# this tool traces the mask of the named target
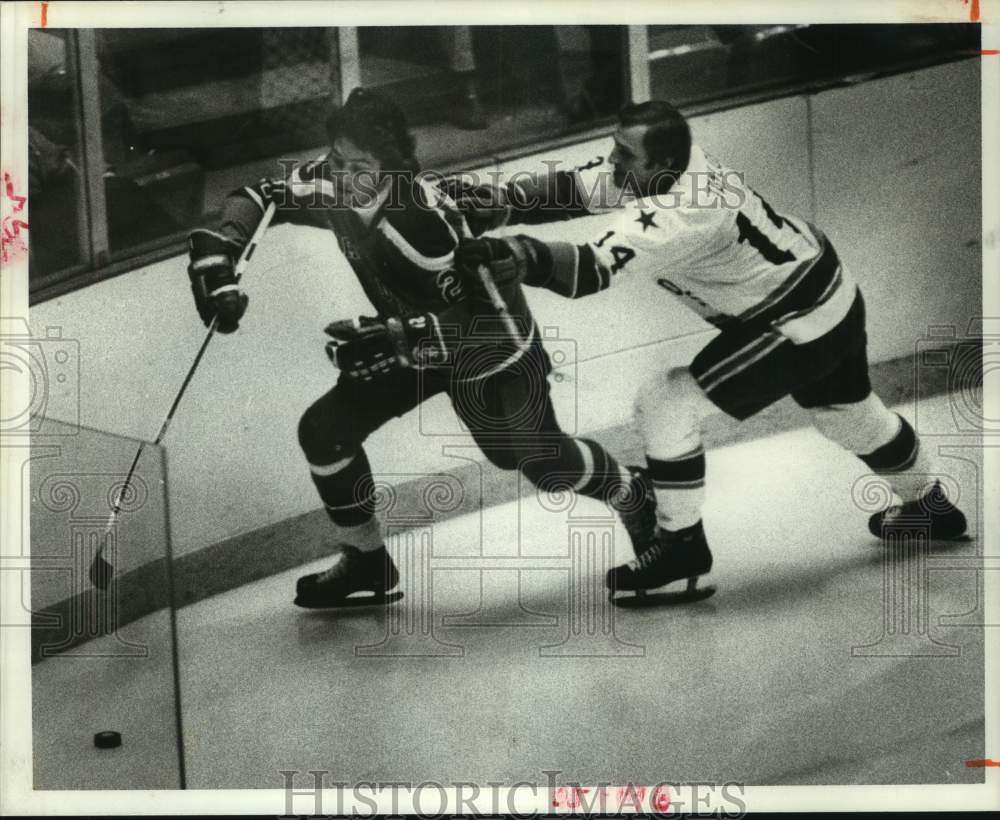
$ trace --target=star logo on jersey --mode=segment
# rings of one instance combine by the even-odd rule
[[[654,220],[655,212],[651,211],[647,213],[644,211],[640,211],[640,214],[637,220],[642,226],[644,234],[645,230],[650,227],[659,227]]]

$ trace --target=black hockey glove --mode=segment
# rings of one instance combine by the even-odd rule
[[[453,200],[462,214],[469,229],[473,236],[478,237],[484,233],[504,226],[510,218],[511,206],[505,187],[475,184],[475,179],[461,175],[442,180],[441,187]]]
[[[333,338],[326,346],[328,356],[341,372],[354,379],[371,380],[401,367],[443,366],[450,363],[450,355],[445,338],[434,314],[423,314],[403,319],[392,317],[385,320],[369,317],[360,317],[355,320],[339,320],[328,325],[324,331]]]
[[[242,251],[240,244],[236,241],[210,230],[196,229],[188,236],[190,263],[188,271],[197,311],[207,327],[214,317],[218,316],[217,329],[220,333],[231,333],[236,330],[248,304],[248,297],[239,290],[234,269],[235,263]]]
[[[279,209],[287,207],[293,203],[290,180],[281,178],[263,178],[253,187],[261,197],[265,206],[273,202]]]
[[[492,304],[494,300],[489,293],[489,283],[485,282],[480,274],[480,268],[486,267],[493,282],[498,288],[517,282],[521,275],[517,257],[511,243],[518,241],[489,237],[480,238],[461,240],[455,251],[455,266],[463,284],[477,301]]]

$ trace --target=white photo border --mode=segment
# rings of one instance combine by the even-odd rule
[[[43,13],[50,27],[186,27],[509,24],[530,20],[532,24],[565,22],[629,24],[682,23],[821,22],[825,23],[968,22],[975,13],[981,18],[983,50],[1000,50],[1000,0],[884,0],[877,4],[864,0],[841,0],[837,3],[795,0],[730,0],[724,3],[695,0],[600,2],[593,0],[508,0],[504,3],[402,0],[311,2],[56,2],[17,2],[0,4],[0,50],[2,54],[2,165],[18,179],[27,179],[27,29],[40,26]],[[200,814],[226,813],[287,814],[286,795],[283,789],[158,791],[34,791],[32,785],[30,629],[5,627],[0,633],[0,814]],[[867,809],[898,811],[1000,809],[1000,769],[987,767],[983,785],[938,785],[747,787],[743,795],[749,811],[847,811]],[[1000,316],[1000,132],[1000,54],[982,56],[983,236],[983,311],[985,316]],[[29,529],[16,481],[19,474],[9,447],[0,447],[0,506],[4,511],[0,528],[0,556],[21,555],[20,540]],[[1000,757],[1000,640],[988,634],[985,642],[985,675],[986,756]],[[984,446],[985,497],[983,515],[988,553],[1000,546],[1000,452]],[[28,260],[23,254],[0,274],[0,316],[28,316]],[[500,805],[528,814],[553,811],[545,791],[537,795],[499,790]],[[0,572],[0,623],[5,623],[21,598],[21,572]],[[986,613],[1000,623],[1000,573],[984,572]],[[23,374],[0,370],[0,394],[13,397],[29,390]],[[984,390],[984,414],[991,419],[1000,418],[1000,394]],[[488,814],[492,797],[486,789],[476,805]],[[398,811],[414,810],[406,795],[396,795]],[[334,792],[325,792],[323,806],[338,806]],[[377,803],[381,812],[390,811],[388,794]],[[439,809],[425,798],[420,804],[425,812]],[[364,814],[371,814],[371,802],[357,805]],[[455,809],[453,789],[446,808]],[[351,802],[341,804],[350,814]]]

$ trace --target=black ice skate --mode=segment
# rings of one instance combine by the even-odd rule
[[[354,547],[345,545],[340,558],[331,568],[323,572],[307,575],[298,580],[294,603],[298,606],[311,609],[330,608],[345,608],[390,603],[404,597],[401,591],[389,592],[398,582],[399,576],[397,568],[384,546],[374,551],[364,552]]]
[[[611,601],[618,606],[632,608],[686,603],[704,599],[716,593],[714,587],[697,588],[698,576],[708,573],[712,566],[712,556],[705,537],[701,521],[697,525],[675,532],[658,529],[654,543],[634,560],[609,571],[606,580]],[[648,590],[659,588],[686,578],[686,587],[683,591],[648,594]],[[615,592],[635,592],[633,596],[615,597]]]
[[[930,540],[957,540],[966,534],[967,522],[965,515],[951,503],[943,491],[939,482],[935,482],[934,486],[918,500],[891,507],[884,511],[872,515],[869,520],[869,531],[878,538],[886,539],[906,534],[927,533]]]
[[[635,555],[640,555],[655,544],[657,539],[656,498],[646,468],[630,465],[627,469],[632,477],[626,496],[612,500],[612,506],[617,512],[630,539]]]

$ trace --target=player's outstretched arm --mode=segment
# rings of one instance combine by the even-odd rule
[[[461,241],[456,252],[456,267],[464,281],[473,281],[480,266],[488,266],[494,279],[499,284],[515,281],[531,286],[546,288],[567,298],[578,298],[610,288],[614,276],[636,253],[630,248],[616,247],[608,250],[595,243],[576,245],[568,242],[544,241],[523,235],[502,238],[488,237]]]
[[[490,231],[510,225],[532,225],[566,220],[591,214],[581,192],[578,174],[574,171],[556,171],[549,174],[516,174],[506,183],[488,182],[472,174],[447,179],[442,182],[442,190],[450,197],[464,217],[472,235],[478,237]]]
[[[276,209],[272,224],[290,223],[321,228],[325,226],[318,215],[326,206],[337,203],[337,191],[328,173],[328,164],[323,160],[315,160],[296,167],[287,178],[265,178],[231,192],[223,202],[220,233],[242,244],[246,242],[256,229],[269,205],[273,203]]]
[[[217,315],[219,333],[230,333],[237,329],[248,304],[248,296],[240,289],[235,269],[236,262],[272,204],[275,208],[269,223],[287,222],[323,227],[317,219],[318,210],[333,190],[323,179],[322,170],[327,164],[320,159],[297,167],[287,179],[264,179],[234,191],[225,198],[218,230],[196,229],[189,236],[189,276],[197,311],[207,327]]]

